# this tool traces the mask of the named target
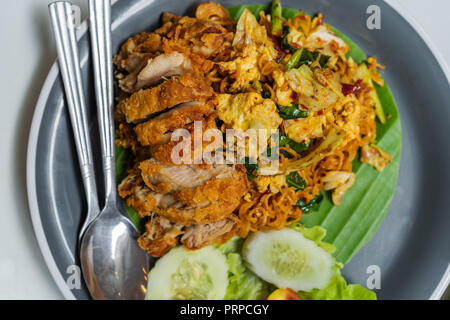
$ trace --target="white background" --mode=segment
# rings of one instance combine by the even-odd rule
[[[0,55],[1,74],[0,81],[1,112],[0,119],[0,193],[1,197],[0,248],[0,299],[61,299],[62,296],[48,271],[37,244],[32,227],[27,204],[26,187],[26,151],[29,129],[35,104],[45,77],[56,56],[48,16],[47,5],[51,0],[12,0],[2,2],[2,9],[0,13],[0,41],[2,49]],[[450,66],[450,38],[448,34],[450,23],[448,16],[450,9],[450,0],[394,0],[400,3],[419,23],[430,36]],[[73,3],[81,6],[83,20],[87,14],[87,0],[74,0]],[[373,0],[375,4],[380,0]]]

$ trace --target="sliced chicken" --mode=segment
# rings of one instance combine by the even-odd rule
[[[136,123],[147,119],[156,113],[169,109],[179,104],[191,101],[205,101],[213,95],[212,89],[203,78],[196,78],[191,74],[186,74],[180,77],[174,77],[158,86],[148,89],[143,89],[133,94],[128,98],[123,100],[119,103],[118,108],[125,116],[128,123],[132,122]]]
[[[154,212],[165,217],[174,222],[182,223],[187,226],[195,224],[202,224],[215,222],[230,216],[239,205],[242,198],[248,189],[245,172],[236,172],[235,177],[228,179],[223,179],[209,180],[203,185],[194,188],[184,189],[173,193],[173,197],[177,201],[177,205],[165,207],[161,206],[154,208]],[[182,207],[177,207],[180,202]]]
[[[197,165],[189,165],[173,166],[165,165],[153,158],[140,163],[139,167],[141,171],[141,175],[143,180],[148,187],[153,190],[160,193],[166,193],[175,191],[179,191],[186,188],[194,188],[203,185],[209,180],[222,179],[229,179],[239,175],[234,167],[223,164],[213,164],[204,168]]]
[[[181,238],[181,243],[187,248],[192,250],[201,248],[208,245],[215,243],[224,243],[235,235],[238,223],[237,219],[231,218],[227,218],[211,223],[194,225],[187,227],[184,234]]]
[[[203,165],[207,165],[213,163],[222,163],[226,156],[223,141],[223,132],[218,129],[216,123],[217,113],[215,110],[203,120],[188,123],[182,128],[186,130],[185,132],[167,132],[161,136],[160,143],[148,147],[153,157],[163,164],[168,165],[194,164]],[[174,133],[183,135],[173,136]],[[195,138],[200,136],[200,140]],[[200,135],[200,129],[203,133]]]
[[[178,52],[173,52],[169,54],[162,54],[147,60],[145,65],[141,69],[136,67],[134,72],[119,80],[119,85],[122,90],[126,92],[133,92],[146,87],[159,83],[168,77],[182,75],[193,71],[190,60],[182,54]]]
[[[164,165],[153,158],[140,163],[141,177],[147,188],[153,192],[146,195],[147,203],[151,203],[151,210],[159,215],[163,216],[174,222],[181,223],[185,225],[200,224],[214,222],[227,217],[237,208],[242,197],[248,189],[248,181],[243,167],[213,164],[209,166],[193,165],[170,166]]]
[[[200,75],[207,71],[211,70],[214,65],[211,61],[192,55],[188,57],[181,53],[175,51],[168,54],[162,54],[153,58],[149,57],[144,63],[138,64],[132,73],[119,80],[119,85],[122,90],[126,92],[134,92],[140,89],[157,84],[173,76],[180,76],[187,73],[194,73]]]
[[[207,115],[208,116],[214,112],[214,106],[210,103],[204,103],[196,101],[181,104],[164,113],[136,126],[135,130],[139,143],[143,146],[155,145],[160,144],[166,139],[165,133],[173,131],[179,128],[182,128],[189,123],[196,121],[203,121]]]
[[[119,70],[130,72],[134,72],[140,65],[147,62],[148,58],[154,57],[157,53],[162,50],[162,39],[160,35],[153,33],[144,32],[128,39],[122,46],[120,50],[119,54],[115,55],[113,61]]]
[[[145,226],[145,233],[138,238],[138,242],[141,248],[145,249],[148,253],[154,257],[160,257],[163,255],[177,244],[179,240],[178,239],[183,232],[184,225],[179,224],[171,222],[167,219],[163,217],[154,215],[150,219]]]
[[[158,257],[162,256],[180,241],[186,248],[191,250],[198,249],[213,243],[221,244],[233,237],[236,233],[238,222],[235,216],[211,223],[200,225],[194,225],[187,227],[181,224],[172,222],[164,217],[153,214],[145,226],[145,231],[143,235],[138,238],[138,242],[141,247],[154,257]]]

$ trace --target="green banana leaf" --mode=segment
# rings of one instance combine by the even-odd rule
[[[353,170],[356,174],[356,181],[354,185],[344,196],[340,206],[334,206],[328,193],[324,192],[324,198],[321,203],[318,211],[305,215],[301,221],[308,227],[318,225],[327,230],[325,241],[334,245],[337,249],[334,255],[337,261],[345,264],[372,238],[387,213],[395,192],[399,168],[401,149],[401,125],[398,111],[388,85],[382,87],[375,85],[377,92],[388,120],[384,126],[377,119],[377,146],[389,153],[394,161],[381,172],[376,171],[373,167],[361,163],[357,158],[353,163]],[[367,58],[365,53],[353,42],[336,28],[331,29],[350,46],[349,55],[359,64]],[[242,5],[228,9],[233,19],[237,20],[243,12],[244,8],[248,8],[255,16],[259,17],[259,11],[268,9],[268,5]],[[293,17],[298,13],[298,9],[283,8],[283,17],[287,19]]]

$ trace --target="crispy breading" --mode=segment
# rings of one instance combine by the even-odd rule
[[[154,257],[159,257],[165,254],[169,250],[175,246],[178,242],[178,237],[185,232],[183,232],[184,225],[179,224],[170,222],[169,220],[163,217],[154,215],[156,216],[152,216],[145,226],[145,233],[138,238],[138,242],[141,248],[145,249],[148,253]]]
[[[121,111],[126,117],[127,122],[138,122],[146,119],[155,113],[169,109],[181,103],[192,101],[205,101],[214,94],[211,88],[203,78],[196,78],[191,74],[186,74],[180,77],[174,77],[166,81],[159,86],[148,89],[143,89],[133,94],[128,98],[121,101],[118,106]]]
[[[233,33],[231,29],[232,24],[230,20],[221,19],[216,21],[213,19],[206,20],[187,17],[180,17],[169,14],[163,14],[164,25],[154,32],[164,38],[163,43],[163,47],[165,52],[177,51],[185,53],[195,53],[207,58],[213,58],[217,55],[225,50],[230,48],[233,37]]]
[[[180,165],[188,163],[192,163],[200,165],[205,165],[213,163],[222,163],[221,160],[225,158],[223,143],[223,133],[217,128],[214,119],[217,112],[213,112],[207,119],[201,121],[202,131],[201,140],[196,143],[195,136],[200,134],[195,132],[195,125],[199,122],[187,124],[184,128],[189,132],[189,139],[181,137],[172,141],[172,133],[167,133],[163,135],[161,140],[166,142],[149,147],[154,158],[166,165]]]
[[[173,131],[179,128],[183,128],[188,123],[196,121],[203,121],[205,117],[214,112],[214,107],[212,103],[191,102],[181,104],[173,109],[136,126],[135,129],[137,139],[142,146],[146,146],[160,144],[164,134],[169,131]]]
[[[162,40],[160,35],[153,33],[145,32],[134,36],[128,39],[122,46],[120,50],[119,54],[115,55],[113,61],[119,70],[124,70],[128,72],[133,72],[137,66],[145,60],[156,55],[156,53],[162,50]]]
[[[167,218],[172,221],[186,225],[201,224],[215,222],[230,216],[239,205],[242,197],[248,191],[248,184],[244,171],[236,171],[236,177],[231,179],[222,179],[210,180],[203,185],[194,188],[184,189],[174,193],[174,198],[184,205],[181,207],[172,206],[165,208],[158,207],[154,209],[154,212]]]

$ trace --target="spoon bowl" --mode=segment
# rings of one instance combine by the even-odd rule
[[[92,296],[96,299],[135,299],[139,300],[144,298],[146,291],[147,273],[149,262],[148,256],[145,251],[139,247],[136,240],[139,234],[129,219],[120,213],[119,208],[124,208],[119,202],[116,206],[112,205],[106,206],[97,219],[93,221],[86,231],[84,235],[80,250],[80,256],[82,264],[83,276]]]

